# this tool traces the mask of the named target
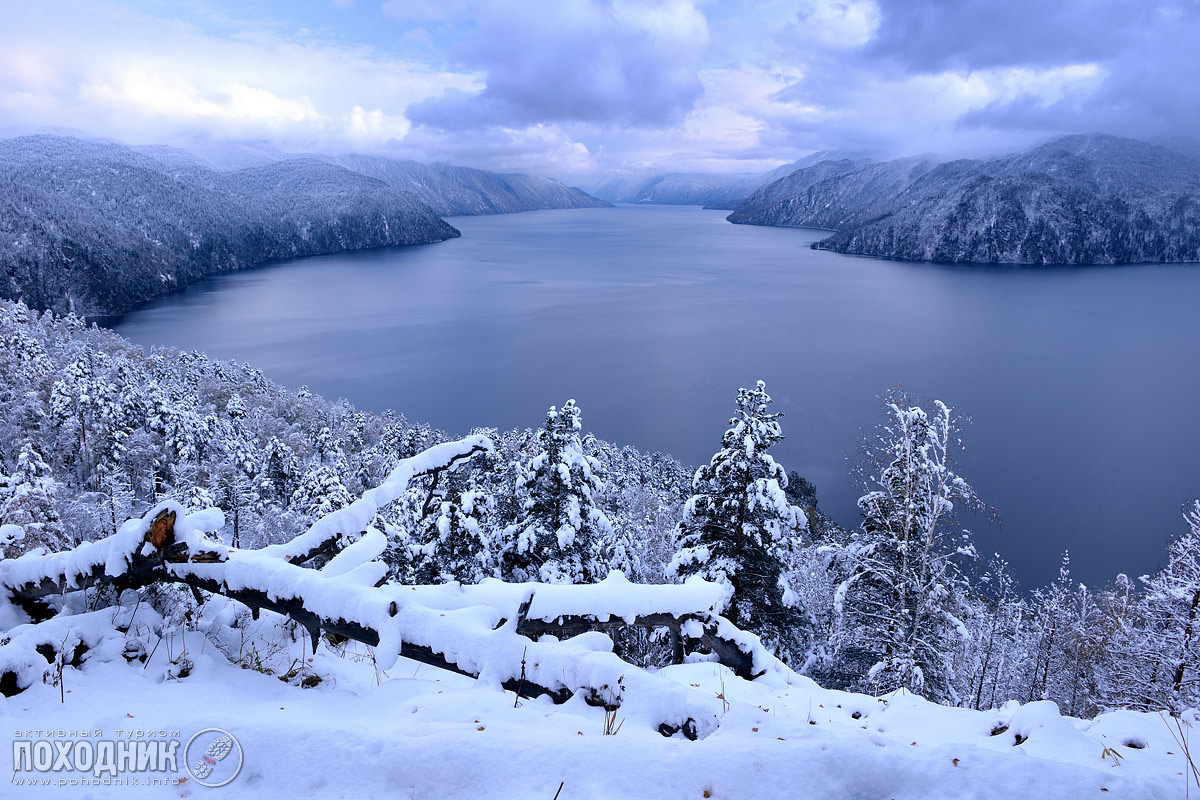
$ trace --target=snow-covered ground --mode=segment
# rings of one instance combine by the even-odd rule
[[[980,712],[937,706],[908,694],[883,699],[823,690],[805,678],[772,685],[746,682],[713,662],[666,667],[660,674],[717,702],[721,725],[701,741],[662,737],[633,708],[616,711],[617,735],[605,735],[606,713],[576,698],[558,707],[545,700],[526,700],[458,675],[403,659],[381,674],[366,647],[352,641],[337,649],[323,641],[314,657],[306,636],[270,612],[235,628],[217,602],[196,631],[144,638],[152,654],[145,664],[119,657],[122,648],[103,646],[79,668],[66,667],[62,687],[41,683],[0,702],[0,714],[11,741],[38,740],[40,731],[102,731],[102,738],[129,737],[131,731],[178,731],[180,740],[213,726],[230,732],[240,745],[241,773],[220,789],[199,786],[179,758],[181,784],[80,786],[78,772],[16,772],[0,796],[155,797],[554,798],[597,798],[1005,798],[1185,798],[1187,762],[1163,717],[1119,711],[1088,722],[1060,717],[1050,702]],[[162,621],[142,604],[130,634],[159,627]],[[186,677],[175,677],[184,658],[194,664]],[[232,771],[232,757],[216,764],[217,773]]]

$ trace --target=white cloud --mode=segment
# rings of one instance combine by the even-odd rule
[[[75,24],[50,38],[36,33],[46,21],[46,11],[33,7],[11,14],[10,24],[0,30],[0,113],[28,125],[66,125],[131,141],[164,141],[197,134],[215,138],[269,138],[285,146],[342,149],[351,144],[371,150],[407,133],[408,125],[402,113],[408,105],[450,89],[471,90],[479,86],[476,75],[451,72],[381,54],[374,49],[305,35],[293,38],[268,29],[245,28],[231,35],[214,35],[194,26],[79,4],[73,8]]]

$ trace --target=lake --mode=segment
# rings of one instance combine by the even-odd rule
[[[1164,542],[1181,531],[1180,504],[1200,492],[1200,265],[1073,268],[953,267],[852,257],[809,249],[821,231],[731,225],[721,212],[670,206],[621,207],[449,219],[464,235],[445,243],[300,259],[206,280],[126,315],[112,327],[139,345],[168,345],[252,363],[272,379],[378,411],[389,407],[457,435],[475,426],[539,426],[548,406],[576,398],[586,429],[603,439],[669,453],[693,465],[711,457],[732,412],[737,388],[764,379],[788,438],[775,451],[776,459],[816,483],[822,507],[845,525],[856,526],[858,490],[845,467],[862,431],[882,420],[878,397],[897,382],[921,397],[937,398],[972,417],[958,470],[1003,517],[1002,528],[971,520],[981,551],[1003,553],[1027,585],[1053,578],[1063,549],[1071,549],[1075,578],[1097,586],[1120,570],[1139,576],[1164,562]]]

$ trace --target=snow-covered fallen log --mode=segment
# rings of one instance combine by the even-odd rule
[[[740,630],[719,615],[729,600],[729,588],[694,576],[680,585],[631,584],[620,572],[614,572],[596,584],[552,585],[533,583],[509,583],[489,578],[476,585],[448,584],[399,588],[399,597],[410,597],[425,606],[445,610],[486,604],[505,616],[532,592],[533,599],[516,630],[529,638],[551,635],[562,638],[590,631],[612,630],[624,627],[665,628],[691,645],[712,651],[720,662],[734,670],[736,675],[750,680],[769,675],[778,682],[795,683],[801,678],[770,653],[754,634]]]

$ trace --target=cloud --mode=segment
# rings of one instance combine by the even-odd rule
[[[449,22],[474,15],[474,7],[479,4],[477,0],[386,0],[381,6],[381,11],[388,17],[401,22]]]
[[[664,126],[680,120],[691,110],[702,91],[698,73],[708,40],[705,16],[686,0],[647,2],[640,0],[564,0],[543,4],[503,0],[478,6],[478,28],[471,42],[460,49],[462,62],[486,74],[484,90],[473,93],[455,90],[411,106],[407,115],[414,123],[442,130],[491,126],[518,127],[557,122],[580,122],[609,125]]]
[[[822,148],[870,149],[889,154],[1011,150],[1056,133],[1098,131],[1152,138],[1200,130],[1200,4],[1192,0],[615,0],[398,0],[309,4],[262,0],[252,13],[234,0],[181,4],[104,4],[82,0],[46,0],[7,6],[0,32],[0,118],[11,125],[72,127],[133,142],[180,142],[189,139],[264,139],[291,150],[384,151],[408,158],[542,172],[583,182],[606,171],[762,171]]]
[[[1004,71],[1065,77],[1058,86],[1034,80],[1024,91],[1006,91],[961,114],[960,123],[964,136],[979,128],[1055,133],[1097,131],[1144,137],[1163,137],[1195,131],[1200,120],[1200,5],[1190,0],[1015,0],[1001,4],[972,0],[881,1],[879,32],[863,52],[873,63],[892,62],[910,73],[937,74],[952,71],[987,74]]]
[[[409,126],[403,112],[409,104],[454,88],[462,90],[478,87],[477,76],[383,54],[374,48],[305,33],[285,34],[275,27],[244,24],[216,29],[97,4],[60,2],[53,4],[29,4],[6,12],[6,25],[0,28],[0,117],[28,126],[51,125],[68,126],[136,143],[181,141],[192,137],[268,139],[292,149],[344,150],[349,146],[372,150],[406,134]]]
[[[425,153],[428,160],[441,161],[469,166],[476,166],[502,172],[523,172],[554,175],[560,177],[598,174],[606,167],[598,155],[574,134],[552,125],[536,125],[519,128],[489,127],[464,134],[416,126],[406,135],[402,148],[398,147],[391,153],[399,157],[412,157],[413,152]]]
[[[867,51],[869,55],[893,58],[910,69],[921,72],[965,71],[1010,66],[1058,65],[1106,59],[1121,53],[1138,31],[1155,24],[1164,8],[1184,4],[1151,0],[1013,0],[878,0],[880,26]]]

